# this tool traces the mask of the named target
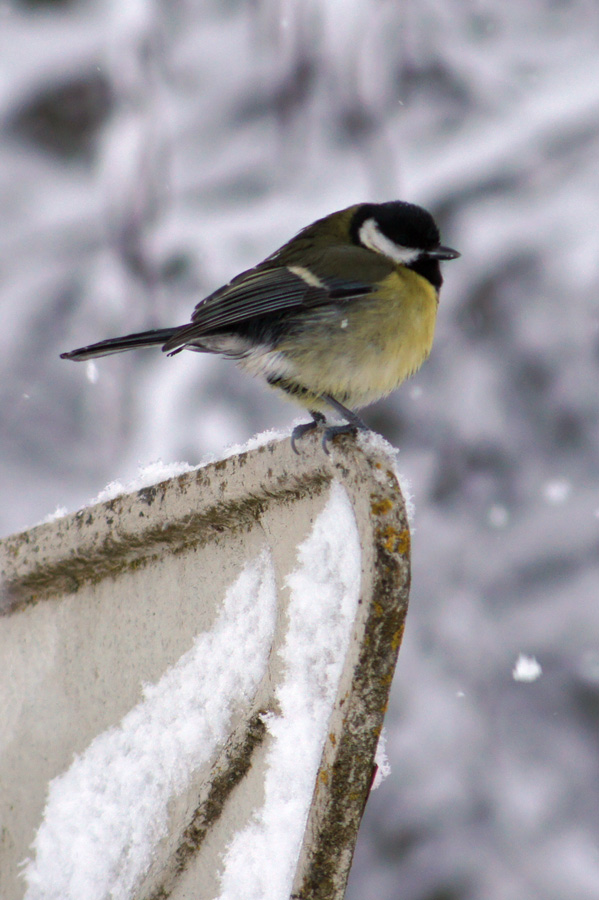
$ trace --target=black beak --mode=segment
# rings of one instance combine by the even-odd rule
[[[444,246],[439,246],[439,247],[425,252],[426,258],[441,260],[451,260],[459,258],[461,255],[458,251]]]

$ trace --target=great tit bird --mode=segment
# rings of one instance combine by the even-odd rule
[[[439,230],[429,212],[405,201],[355,205],[315,221],[254,268],[247,270],[196,304],[189,324],[112,338],[62,354],[62,358],[80,361],[133,349],[160,345],[170,356],[184,349],[218,354],[236,361],[242,369],[259,376],[308,409],[313,421],[296,426],[291,436],[294,451],[299,437],[327,421],[323,412],[334,410],[345,423],[324,429],[323,446],[336,434],[369,429],[354,411],[387,395],[418,369],[431,352],[441,281],[440,261],[456,259],[460,253],[440,244]]]

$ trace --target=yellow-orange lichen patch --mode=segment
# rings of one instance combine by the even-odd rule
[[[403,529],[399,531],[391,525],[387,525],[380,533],[385,550],[390,553],[398,553],[405,556],[409,551],[410,547],[410,533],[408,529]]]
[[[388,498],[381,499],[372,500],[371,505],[371,511],[373,515],[377,516],[384,515],[390,513],[393,508],[393,502]]]

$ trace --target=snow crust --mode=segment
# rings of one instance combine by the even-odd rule
[[[161,459],[138,465],[137,472],[133,477],[125,480],[115,479],[111,481],[91,499],[85,503],[83,508],[112,500],[126,493],[132,493],[186,473],[200,469],[213,462],[256,449],[271,441],[283,439],[290,436],[292,429],[284,430],[269,429],[253,436],[243,443],[228,445],[220,455],[207,454],[198,465],[192,465],[184,461],[165,462]],[[69,514],[69,510],[64,506],[58,506],[55,511],[45,516],[40,524],[50,523]]]
[[[137,475],[123,483],[118,479],[110,482],[93,498],[85,506],[109,501],[125,493],[134,492],[189,472],[197,468],[183,461],[174,461],[167,464],[160,459],[149,463],[139,465]]]

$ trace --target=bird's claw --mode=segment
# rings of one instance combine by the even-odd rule
[[[291,446],[293,451],[299,456],[299,451],[296,445],[296,441],[312,431],[320,424],[313,420],[312,422],[300,424],[294,427],[291,436]]]
[[[301,423],[294,427],[291,436],[291,446],[294,452],[299,455],[299,451],[296,445],[296,441],[312,431],[325,422],[325,416],[320,413],[313,412],[313,421],[306,423]]]

